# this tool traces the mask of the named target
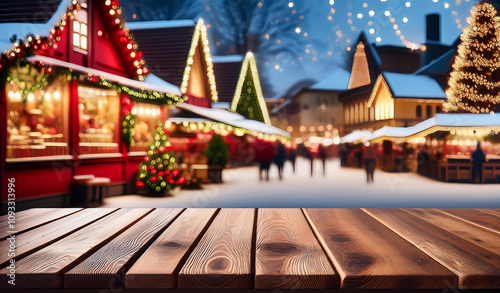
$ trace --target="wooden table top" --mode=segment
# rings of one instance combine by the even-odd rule
[[[0,218],[0,288],[29,292],[111,292],[118,287],[130,292],[164,289],[194,289],[208,292],[219,289],[236,289],[247,292],[255,289],[292,290],[328,289],[332,292],[366,292],[370,289],[386,289],[392,292],[414,289],[425,289],[429,292],[455,292],[459,289],[478,289],[491,290],[500,289],[500,209],[180,209],[134,209],[91,208],[87,209],[33,209],[16,213],[16,228],[9,229],[6,215]],[[15,286],[9,285],[11,239],[9,230],[15,230]],[[114,288],[110,291],[99,290]]]

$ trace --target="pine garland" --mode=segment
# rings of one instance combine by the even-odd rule
[[[443,105],[447,112],[464,113],[487,113],[494,112],[500,102],[500,48],[498,45],[500,42],[500,20],[494,7],[490,4],[481,1],[472,11],[468,20],[470,24],[464,31],[461,36],[461,43],[458,47],[458,52],[449,81],[449,88],[447,91],[448,102]]]

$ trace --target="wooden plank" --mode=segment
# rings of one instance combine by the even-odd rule
[[[31,209],[15,212],[15,216],[16,220],[23,219],[39,214],[46,212],[50,210],[53,210],[53,208],[31,208]],[[9,216],[7,213],[6,215],[0,216],[0,223],[1,221],[0,227],[2,227],[3,223],[8,221]]]
[[[63,238],[77,230],[113,212],[118,209],[104,208],[99,209],[87,209],[80,212],[76,213],[24,233],[15,236],[15,259],[18,260],[33,252],[51,244]],[[11,258],[9,255],[9,250],[11,249],[9,241],[11,239],[0,241],[0,267],[6,267]]]
[[[334,265],[340,276],[341,288],[346,289],[432,289],[447,288],[446,283],[452,284],[456,288],[457,277],[445,269],[439,264],[397,235],[392,231],[359,209],[305,209],[305,215]]]
[[[500,257],[494,253],[476,245],[458,236],[408,213],[402,210],[394,209],[363,209],[363,210],[434,259],[453,273],[458,276],[458,287],[461,289],[496,289],[500,288]]]
[[[112,240],[96,252],[65,274],[65,279],[64,284],[65,288],[116,288],[123,287],[124,283],[124,274],[147,248],[183,210],[178,208],[176,209],[156,209],[124,232]]]
[[[316,289],[333,288],[339,286],[339,276],[335,273],[324,252],[300,209],[258,209],[256,244],[255,281],[255,289]]]
[[[500,255],[500,233],[494,232],[490,230],[444,213],[437,210],[429,209],[403,209],[403,210],[428,222],[433,224],[466,240],[495,253]]]
[[[192,252],[179,274],[178,279],[178,289],[247,289],[253,287],[253,283],[251,269],[253,236],[253,230],[255,219],[255,209],[222,209],[218,214],[203,237]]]
[[[489,213],[498,217],[500,217],[500,209],[477,209],[477,210],[487,213]]]
[[[69,208],[65,209],[49,209],[45,211],[35,211],[32,213],[24,213],[19,219],[16,215],[15,225],[12,227],[10,227],[8,222],[2,222],[0,225],[0,239],[3,239],[7,237],[11,234],[19,234],[56,220],[82,210],[81,208]],[[8,231],[15,231],[15,233],[11,233]]]
[[[16,263],[16,288],[57,288],[62,286],[64,274],[66,272],[95,251],[146,215],[152,209],[122,209],[76,232],[53,244],[25,257]],[[7,268],[0,270],[0,288],[5,288],[11,286],[7,282]]]
[[[480,209],[439,209],[439,211],[472,223],[500,233],[500,221],[498,217],[492,216],[492,214]]]
[[[125,276],[125,288],[130,289],[155,288],[174,288],[177,283],[177,275],[188,256],[194,247],[208,227],[216,213],[217,209],[187,209],[168,227],[136,262],[128,271]]]

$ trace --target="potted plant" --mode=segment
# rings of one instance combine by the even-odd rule
[[[207,159],[207,163],[209,168],[209,177],[213,183],[222,183],[222,172],[229,160],[229,150],[227,145],[224,140],[220,135],[214,134],[209,143],[205,151],[205,155]]]

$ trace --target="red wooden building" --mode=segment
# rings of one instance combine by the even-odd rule
[[[120,194],[127,191],[127,183],[133,182],[144,152],[153,140],[154,124],[165,112],[164,105],[172,105],[183,101],[180,88],[150,74],[137,42],[125,26],[121,8],[117,0],[96,1],[92,0],[29,1],[22,5],[12,0],[6,0],[12,9],[0,11],[0,48],[3,53],[1,60],[0,122],[4,125],[0,129],[0,146],[2,203],[7,200],[7,180],[14,177],[16,182],[15,193],[18,206],[31,206],[40,205],[63,206],[70,194],[74,175],[90,175],[111,178],[108,194]]]

